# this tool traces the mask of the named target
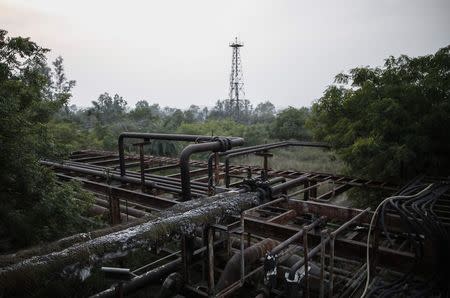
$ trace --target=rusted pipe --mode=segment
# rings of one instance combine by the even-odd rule
[[[244,150],[234,153],[226,154],[225,163],[225,181],[226,187],[229,187],[230,183],[229,175],[230,159],[239,156],[257,152],[262,151],[267,151],[278,148],[295,146],[296,147],[312,147],[327,148],[331,148],[328,144],[320,142],[313,142],[291,141],[286,141],[284,142],[275,143],[269,144],[265,144],[265,146],[251,148],[248,150]]]
[[[128,132],[124,132],[119,135],[118,140],[119,159],[120,167],[120,175],[123,176],[126,174],[124,154],[124,140],[128,138],[131,139],[142,139],[155,140],[178,141],[195,142],[206,141],[210,141],[213,137],[209,136],[197,135],[175,134],[153,133]]]
[[[193,144],[189,145],[183,149],[180,155],[180,173],[181,177],[182,197],[182,201],[187,201],[191,199],[190,172],[190,167],[189,163],[191,154],[210,151],[214,152],[230,150],[234,146],[240,146],[244,144],[244,139],[231,137],[229,138],[219,137],[213,139],[216,140],[212,142]]]
[[[368,207],[357,215],[342,225],[337,229],[330,233],[330,259],[329,264],[330,270],[329,285],[328,287],[329,297],[333,297],[334,279],[334,269],[335,247],[335,240],[338,234],[345,230],[346,229],[353,223],[354,223],[364,215],[368,212],[370,211],[370,207]]]
[[[148,180],[159,185],[166,185],[172,187],[182,189],[179,187],[180,183],[180,179],[171,177],[164,176],[153,174],[145,174],[146,180]],[[64,165],[69,165],[82,168],[86,168],[91,169],[103,171],[105,167],[98,166],[89,164],[69,161],[64,161]],[[207,183],[197,182],[192,182],[192,188],[199,192],[207,190]],[[126,177],[138,178],[140,179],[139,173],[131,172],[132,173],[127,173]],[[109,172],[116,175],[120,175],[120,171],[112,170]],[[175,167],[179,167],[178,163]]]
[[[311,224],[306,226],[298,232],[289,238],[279,244],[269,252],[272,256],[277,255],[291,244],[300,239],[303,235],[305,231],[308,231],[315,228],[324,221],[325,217],[320,217],[322,218],[318,218],[311,223]]]
[[[241,259],[241,254],[240,252],[233,255],[227,263],[221,276],[217,284],[216,289],[216,293],[226,288],[235,282],[239,280],[240,275]],[[276,241],[269,238],[263,240],[244,250],[244,255],[245,263],[249,265],[253,263],[258,260],[265,255],[265,253],[274,247],[277,243]]]
[[[213,179],[212,181],[213,173],[213,160],[215,161],[215,165],[214,166],[218,168],[219,158],[219,157],[234,153],[245,151],[252,150],[256,148],[263,148],[268,146],[269,145],[285,143],[285,141],[276,143],[269,144],[265,144],[239,148],[229,150],[225,152],[221,152],[210,154],[208,158],[208,185],[209,189],[211,189],[213,185]]]
[[[300,177],[292,179],[284,183],[276,185],[272,187],[271,188],[271,194],[274,195],[275,195],[286,192],[287,190],[298,186],[302,184],[308,179],[309,175],[310,174],[305,174],[301,176]]]
[[[183,286],[184,282],[183,278],[180,273],[176,272],[174,272],[169,275],[164,281],[161,287],[160,291],[158,295],[158,298],[167,298],[172,297],[179,293]]]

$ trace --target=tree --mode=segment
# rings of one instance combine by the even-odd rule
[[[304,108],[297,109],[293,107],[289,107],[281,111],[277,116],[274,123],[271,133],[271,135],[273,138],[285,140],[292,139],[302,140],[306,140],[310,139],[310,134],[309,130],[305,126],[305,124],[309,114],[309,109],[302,107]]]
[[[141,126],[148,126],[152,123],[159,119],[159,106],[157,110],[155,110],[155,105],[150,106],[150,105],[147,101],[143,100],[137,102],[134,109],[130,111],[129,116]]]
[[[403,55],[397,58],[389,57],[382,68],[361,67],[352,69],[346,74],[336,75],[335,84],[326,89],[323,96],[313,105],[310,125],[316,138],[331,143],[353,172],[373,178],[402,180],[410,178],[419,173],[426,173],[434,175],[447,175],[450,164],[450,100],[449,96],[450,76],[450,65],[449,46],[439,50],[433,55],[413,58]]]
[[[51,72],[52,78],[51,83],[51,87],[53,90],[53,100],[59,101],[63,102],[65,107],[66,113],[69,113],[68,101],[72,95],[71,92],[72,88],[75,86],[76,82],[75,80],[68,80],[65,74],[63,63],[64,59],[60,56],[52,63],[54,68],[55,69]]]
[[[184,121],[188,123],[191,123],[201,121],[203,121],[200,107],[196,105],[190,105],[190,107],[185,111],[184,112]]]
[[[93,107],[91,110],[91,113],[94,114],[102,125],[111,123],[121,119],[126,112],[127,108],[127,102],[120,95],[116,94],[112,97],[106,92],[101,94],[97,100],[98,101],[92,101]]]
[[[10,245],[16,247],[56,238],[68,232],[80,231],[86,226],[82,217],[88,206],[87,200],[89,196],[74,185],[60,186],[56,184],[54,176],[51,171],[38,164],[41,158],[57,157],[58,153],[55,148],[51,133],[48,130],[47,124],[54,113],[61,109],[68,102],[70,88],[64,90],[64,79],[59,82],[52,81],[51,71],[47,65],[45,55],[48,51],[27,38],[17,37],[7,37],[7,32],[0,29],[0,166],[0,238],[9,240],[9,245],[0,247],[0,251],[10,249]]]
[[[275,107],[270,101],[265,101],[267,102],[260,103],[255,107],[254,113],[255,121],[265,123],[273,121],[275,117],[276,112]]]

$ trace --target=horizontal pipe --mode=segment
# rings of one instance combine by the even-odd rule
[[[229,150],[225,152],[219,152],[219,156],[224,156],[230,154],[244,151],[248,150],[265,148],[265,147],[276,144],[281,144],[287,142],[285,141],[281,142],[280,142],[268,144],[264,144],[246,147],[243,147]],[[212,165],[214,157],[214,154],[210,154],[208,158],[208,185],[209,189],[211,189],[213,185],[212,181],[213,169]]]
[[[291,267],[289,271],[289,279],[293,279],[295,276],[296,271],[302,266],[305,264],[305,258],[302,258]],[[319,252],[321,251],[321,246],[322,246],[319,242],[319,244],[309,251],[307,257],[308,260],[315,256]],[[328,237],[324,240],[325,244],[326,244],[330,241],[330,237]]]
[[[369,207],[362,211],[357,215],[348,221],[332,232],[331,231],[330,235],[333,239],[335,237],[341,232],[350,226],[350,225],[358,220],[368,212],[369,212],[371,208]]]
[[[199,142],[210,141],[215,138],[211,136],[198,135],[176,134],[152,133],[130,132],[124,132],[119,135],[118,142],[119,155],[120,171],[122,176],[126,175],[125,174],[124,146],[124,140],[127,138],[137,139],[152,140],[180,141],[193,142]]]
[[[270,254],[272,255],[276,255],[293,243],[295,242],[303,236],[304,231],[308,231],[316,227],[322,222],[323,218],[318,218],[309,225],[305,226],[303,230],[302,228],[300,231],[281,243],[271,250]]]
[[[141,288],[148,286],[150,283],[158,281],[162,278],[173,272],[177,270],[181,263],[181,258],[178,258],[170,262],[147,272],[134,278],[130,281],[123,284],[123,294],[131,293]],[[115,297],[115,288],[109,288],[109,289],[91,296],[91,298],[98,298]]]
[[[176,178],[158,175],[152,174],[145,174],[146,181],[147,180],[161,184],[171,185],[172,187],[181,189],[180,184],[180,179]],[[89,164],[80,163],[76,163],[69,161],[65,161],[64,164],[73,165],[79,167],[95,169],[103,171],[108,168]],[[207,189],[206,183],[192,183],[192,188],[201,191],[206,191]],[[128,172],[125,176],[131,177],[140,178],[139,174],[135,172]],[[110,170],[110,173],[119,174],[119,171],[115,170]]]
[[[130,294],[153,283],[158,282],[164,277],[171,273],[176,271],[179,269],[182,262],[182,260],[180,257],[176,259],[140,275],[134,278],[128,282],[124,283],[123,288],[123,294]],[[100,298],[115,297],[115,288],[110,288],[92,296],[90,298]],[[204,246],[194,251],[193,256],[196,257],[201,257],[206,250],[206,246]],[[223,245],[223,240],[219,240],[214,242],[214,246],[217,247]]]
[[[122,213],[126,215],[127,214],[134,217],[139,218],[143,217],[149,214],[150,213],[140,210],[136,209],[130,206],[128,207],[123,205],[123,204],[124,203],[120,204],[120,209]],[[97,205],[104,207],[109,208],[109,203],[108,201],[101,198],[97,195],[96,196],[95,200]],[[131,201],[130,204],[133,204]]]
[[[305,174],[301,176],[290,180],[286,182],[271,187],[271,191],[272,195],[277,195],[286,191],[289,189],[296,187],[302,184],[308,179],[309,175],[310,174]]]
[[[94,204],[90,207],[89,211],[92,212],[93,215],[102,215],[107,214],[109,213],[109,209],[103,206],[95,204]],[[125,214],[124,212],[120,212],[120,217],[122,222],[126,221],[133,220],[137,219],[137,217],[130,215]]]
[[[47,161],[41,161],[41,164],[54,168],[56,168],[64,170],[73,171],[85,174],[97,176],[102,177],[106,179],[110,179],[120,181],[125,183],[129,183],[140,184],[142,183],[140,179],[127,176],[122,176],[112,173],[108,174],[103,171],[86,168],[79,167]],[[170,192],[181,193],[180,189],[175,188],[170,186],[163,185],[160,183],[155,183],[151,181],[145,181],[145,185],[149,187],[164,190]]]
[[[258,147],[256,146],[247,150],[243,150],[238,152],[232,153],[226,155],[225,164],[225,182],[227,187],[229,187],[229,176],[228,178],[230,159],[239,156],[262,151],[267,151],[279,148],[286,147],[310,147],[327,148],[331,148],[328,144],[320,142],[315,142],[293,141],[286,141],[284,142],[280,142],[268,144],[264,146]]]

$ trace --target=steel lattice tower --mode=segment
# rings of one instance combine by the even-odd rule
[[[240,47],[243,47],[243,43],[239,42],[237,36],[234,41],[228,45],[232,48],[233,53],[232,54],[232,59],[230,79],[230,83],[229,98],[232,109],[234,106],[234,115],[237,121],[239,118],[239,114],[241,102],[240,101],[245,94],[243,87],[242,72],[240,53]]]

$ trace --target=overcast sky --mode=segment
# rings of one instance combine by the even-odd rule
[[[331,84],[336,74],[354,67],[368,65],[375,66],[383,64],[383,59],[390,55],[406,54],[413,56],[429,54],[450,43],[450,1],[381,0],[329,1],[253,1],[233,0],[221,1],[201,0],[160,1],[62,0],[0,0],[0,27],[10,32],[11,36],[29,36],[41,45],[51,49],[50,59],[63,56],[68,77],[77,81],[72,102],[85,107],[102,92],[117,93],[123,96],[132,107],[141,98],[165,106],[185,108],[192,104],[211,107],[216,100],[226,98],[228,94],[228,83],[231,64],[231,49],[228,45],[236,35],[246,44],[241,51],[246,97],[254,103],[269,100],[279,107],[296,106],[309,106],[313,100],[319,98],[327,85]]]

